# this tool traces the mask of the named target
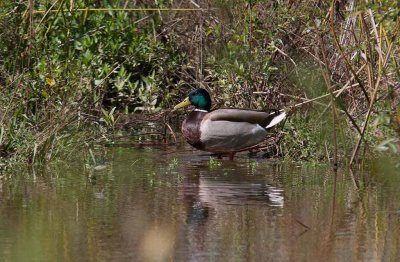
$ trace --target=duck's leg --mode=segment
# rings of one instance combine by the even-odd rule
[[[237,152],[230,152],[229,155],[229,159],[232,160],[233,160],[236,153]]]

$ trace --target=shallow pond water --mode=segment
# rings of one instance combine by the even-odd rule
[[[60,163],[41,171],[22,173],[10,179],[0,181],[0,261],[400,261],[400,175],[397,169],[383,160],[369,163],[368,170],[362,170],[352,175],[347,171],[340,171],[335,175],[328,167],[297,165],[262,159],[251,159],[245,154],[239,155],[235,161],[210,159],[209,155],[183,148],[147,148],[112,147],[98,149],[94,154],[99,164],[94,167],[87,167],[88,154],[77,155],[74,161],[67,163]]]

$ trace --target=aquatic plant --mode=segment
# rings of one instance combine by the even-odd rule
[[[170,160],[168,164],[168,170],[173,171],[171,170],[176,170],[178,166],[179,163],[177,158],[174,158]]]
[[[211,157],[210,158],[208,162],[208,166],[212,169],[214,168],[219,167],[222,165],[221,161],[215,159]]]

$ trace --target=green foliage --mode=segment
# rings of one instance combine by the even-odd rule
[[[398,135],[393,127],[394,121],[390,114],[386,113],[381,113],[376,116],[374,121],[372,121],[371,126],[371,134],[367,137],[370,141],[374,147],[375,151],[389,155],[394,154],[400,154],[400,140]]]
[[[109,112],[102,108],[101,111],[102,109],[103,117],[99,120],[104,122],[108,127],[113,128],[115,127],[116,119],[114,116],[114,114],[116,107],[113,107]]]
[[[283,144],[282,144],[286,159],[295,160],[309,160],[313,159],[318,160],[323,157],[323,144],[318,143],[318,141],[321,141],[321,125],[319,125],[310,117],[310,113],[305,115],[299,114],[291,118],[289,123],[286,124],[285,133],[285,138]],[[318,126],[320,128],[315,128]]]
[[[53,158],[61,140],[71,129],[84,127],[91,122],[83,118],[81,113],[95,113],[100,122],[113,129],[117,120],[115,116],[117,112],[158,112],[168,100],[171,87],[175,82],[171,77],[184,59],[184,55],[169,43],[161,41],[157,36],[160,26],[160,22],[156,15],[150,15],[139,25],[138,20],[144,17],[143,13],[112,11],[104,12],[74,11],[74,8],[86,8],[95,7],[85,1],[61,1],[51,6],[49,1],[35,1],[33,9],[59,11],[46,13],[33,13],[23,4],[8,2],[0,4],[0,27],[2,31],[0,41],[0,57],[5,58],[0,61],[0,87],[2,94],[0,98],[0,126],[1,130],[0,157],[42,162]],[[111,1],[105,8],[112,8],[119,1]]]
[[[49,14],[43,21],[38,34],[44,41],[37,42],[38,58],[34,63],[34,69],[37,76],[42,79],[49,74],[59,81],[68,81],[71,73],[78,74],[81,79],[87,79],[84,88],[79,88],[83,96],[91,95],[93,99],[92,103],[100,103],[108,107],[115,107],[131,112],[137,110],[150,112],[159,109],[164,89],[160,86],[172,84],[165,79],[179,62],[180,57],[174,48],[159,41],[152,34],[153,26],[137,27],[135,20],[139,19],[139,15],[125,12],[112,11],[106,12],[72,12],[62,11],[58,14]],[[79,0],[76,5],[86,6]]]
[[[324,111],[318,113],[313,110],[309,110],[293,114],[285,124],[284,133],[284,138],[282,144],[282,150],[284,154],[284,158],[288,160],[300,161],[317,162],[327,159],[332,159],[334,148],[333,132],[334,124],[330,112]],[[347,157],[349,154],[348,150],[350,149],[347,145],[351,144],[351,137],[345,123],[343,120],[336,126],[336,132],[340,157]]]

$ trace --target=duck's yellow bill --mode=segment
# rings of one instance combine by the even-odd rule
[[[189,97],[188,97],[185,99],[180,103],[175,106],[174,109],[175,110],[186,106],[191,105],[191,103],[189,99]]]

